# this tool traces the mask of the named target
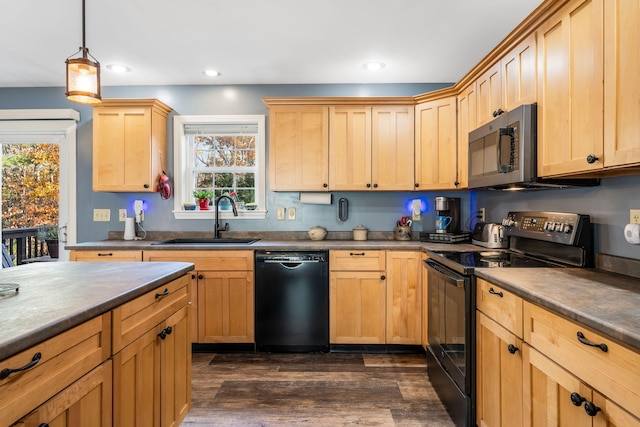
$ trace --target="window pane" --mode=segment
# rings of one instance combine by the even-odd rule
[[[218,167],[231,166],[235,163],[233,163],[235,149],[234,138],[233,136],[215,136],[215,166]]]
[[[201,173],[196,173],[195,186],[199,189],[209,189],[213,187],[213,174],[211,173],[207,173],[199,172]]]
[[[236,166],[241,167],[252,167],[256,165],[255,150],[240,150],[236,152]]]

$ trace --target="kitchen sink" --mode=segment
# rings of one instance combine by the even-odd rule
[[[225,244],[248,245],[254,243],[260,239],[227,238],[177,238],[163,241],[154,242],[153,245],[200,245],[205,246]]]

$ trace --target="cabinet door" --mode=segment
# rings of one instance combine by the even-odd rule
[[[372,163],[371,170],[371,182],[373,190],[387,191],[396,190],[413,190],[415,181],[414,172],[414,106],[374,106],[372,110],[371,159]]]
[[[386,343],[391,344],[421,344],[421,319],[422,315],[421,302],[421,257],[419,252],[387,251],[386,257],[387,271],[387,294]]]
[[[603,0],[574,0],[545,22],[537,32],[538,68],[538,171],[541,176],[553,176],[593,170],[602,168],[603,134]]]
[[[421,336],[421,342],[422,346],[426,351],[428,344],[428,339],[427,335],[428,329],[428,275],[423,265],[422,270],[421,278],[422,286],[422,293],[421,297],[422,301],[422,320],[421,325],[422,329]],[[423,254],[422,259],[423,261],[427,259],[427,256]]]
[[[274,106],[269,109],[270,119],[270,140],[269,144],[270,172],[270,189],[278,191],[328,191],[329,154],[328,153],[329,145],[328,106]]]
[[[476,355],[477,401],[477,420],[480,425],[488,427],[505,427],[522,425],[523,379],[522,341],[497,323],[477,311],[477,351]]]
[[[17,425],[25,427],[39,427],[43,426],[60,427],[76,427],[83,426],[112,427],[112,362],[108,360],[75,382],[17,423]]]
[[[605,155],[604,163],[605,167],[635,164],[640,164],[640,104],[638,100],[640,93],[640,80],[637,75],[640,64],[640,5],[639,1],[617,0],[606,0],[605,5],[605,143],[604,149]]]
[[[498,62],[477,79],[476,83],[477,93],[477,103],[478,125],[484,124],[494,119],[494,114],[498,114],[498,109],[506,110],[502,100],[502,73],[501,64]]]
[[[254,283],[252,271],[198,271],[198,325],[199,343],[254,343]]]
[[[594,398],[593,402],[598,409],[599,407],[601,411],[593,418],[593,427],[629,427],[640,426],[640,419],[632,415],[601,394],[594,391]]]
[[[592,417],[585,413],[584,404],[576,407],[572,402],[572,394],[575,393],[577,397],[592,401],[592,390],[575,377],[534,349],[525,344],[523,348],[524,380],[524,408],[523,427],[592,427]]]
[[[160,425],[160,376],[161,370],[160,359],[161,355],[158,335],[165,327],[161,324],[149,331],[113,356],[113,408],[114,426],[156,427]]]
[[[416,106],[415,110],[416,122],[415,142],[416,180],[415,188],[419,190],[429,190],[456,189],[458,183],[457,179],[458,167],[456,125],[456,97],[450,97],[439,100],[426,102]]]
[[[537,94],[537,58],[535,32],[526,38],[526,39],[505,55],[501,61],[503,86],[503,97],[504,109],[508,111],[522,104],[535,103]]]
[[[170,332],[164,336],[160,345],[160,356],[161,366],[160,370],[161,392],[160,414],[162,427],[177,427],[186,416],[191,406],[191,347],[190,334],[189,307],[184,307],[166,320],[165,324],[165,331],[171,328]]]
[[[385,344],[386,288],[386,280],[382,272],[340,271],[330,273],[330,344]]]
[[[473,82],[458,95],[458,141],[457,164],[457,188],[468,188],[468,168],[469,146],[469,133],[478,127],[477,120],[477,95],[475,82]]]
[[[74,250],[70,252],[70,261],[109,262],[142,262],[142,251],[130,250],[124,250],[86,251]]]
[[[329,164],[329,185],[331,191],[348,190],[367,190],[371,188],[371,107],[345,106],[332,106],[329,110],[330,141],[329,146],[330,159]]]

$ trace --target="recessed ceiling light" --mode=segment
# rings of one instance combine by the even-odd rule
[[[208,69],[204,71],[204,74],[210,77],[215,77],[220,76],[220,73],[218,71],[210,69]]]
[[[131,68],[128,67],[124,65],[116,64],[109,64],[105,67],[109,70],[118,73],[126,73],[131,71]]]
[[[366,70],[373,71],[378,71],[384,68],[385,68],[385,64],[381,62],[371,62],[364,64],[364,66],[363,66]]]

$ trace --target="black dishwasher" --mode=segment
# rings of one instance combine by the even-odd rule
[[[257,351],[276,352],[329,352],[329,302],[328,251],[306,251],[302,252],[278,251],[256,251],[255,258],[255,338]]]

